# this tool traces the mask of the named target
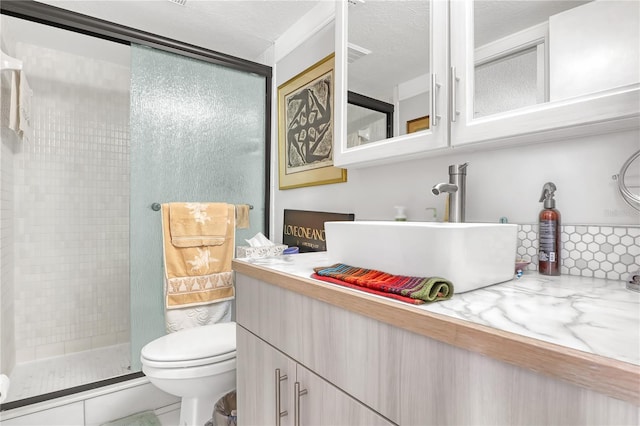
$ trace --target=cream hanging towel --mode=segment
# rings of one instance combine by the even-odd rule
[[[171,244],[176,247],[186,247],[217,246],[225,244],[227,237],[227,233],[229,226],[229,219],[235,215],[235,210],[229,211],[229,205],[225,203],[169,203],[169,227],[171,239]]]
[[[163,248],[166,280],[165,281],[166,308],[170,309],[204,305],[234,299],[233,275],[231,265],[235,243],[235,205],[220,203],[171,203],[162,205]]]

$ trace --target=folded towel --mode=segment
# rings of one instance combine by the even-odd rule
[[[426,302],[432,302],[451,298],[453,294],[453,284],[444,278],[436,277],[414,277],[394,275],[380,271],[355,267],[343,264],[336,264],[332,266],[314,268],[313,278],[356,289],[414,304],[422,304]]]
[[[239,229],[246,229],[250,227],[249,216],[250,206],[245,204],[236,205],[236,227]]]
[[[11,90],[9,112],[9,128],[16,132],[16,133],[25,143],[32,139],[31,121],[31,100],[33,93],[28,82],[25,74],[21,71],[12,71],[11,84]]]
[[[235,242],[235,206],[225,204],[227,221],[225,232],[221,237],[223,241],[220,244],[218,239],[212,239],[212,244],[193,247],[182,247],[173,245],[170,229],[170,222],[171,206],[167,204],[162,204],[163,248],[166,284],[165,292],[167,309],[197,306],[234,299],[233,275],[231,264]],[[207,204],[207,208],[198,211],[212,211]],[[202,215],[197,215],[199,219],[206,221]]]
[[[9,123],[8,127],[12,130],[17,133],[19,130],[19,82],[20,76],[19,71],[11,71],[10,93],[9,116]]]
[[[32,138],[32,100],[33,92],[29,84],[25,72],[20,72],[19,95],[19,129],[18,136],[20,136],[24,142],[29,142]]]
[[[194,247],[222,245],[226,242],[228,227],[230,220],[236,213],[233,209],[229,215],[229,205],[225,203],[169,203],[169,223],[171,242],[175,247]]]

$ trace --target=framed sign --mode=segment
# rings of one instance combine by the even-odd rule
[[[354,214],[334,213],[284,209],[283,238],[282,242],[290,247],[294,246],[299,247],[299,252],[309,252],[326,251],[326,241],[325,236],[324,223],[328,221],[352,221],[356,218]]]
[[[345,182],[347,178],[346,169],[333,167],[334,107],[334,53],[322,60],[278,87],[278,136],[279,158],[279,189],[287,189],[316,185]]]

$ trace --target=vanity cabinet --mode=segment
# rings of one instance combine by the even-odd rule
[[[491,358],[466,348],[504,347],[500,339],[509,337],[508,333],[483,335],[482,327],[462,328],[444,317],[422,317],[417,309],[397,303],[390,304],[360,297],[351,290],[280,274],[270,274],[259,268],[252,274],[250,266],[240,265],[246,273],[239,272],[236,264],[238,409],[239,423],[246,425],[276,425],[276,393],[280,391],[280,411],[287,411],[287,415],[280,418],[282,425],[295,425],[295,413],[300,412],[300,425],[359,425],[573,424],[633,425],[639,422],[637,403],[627,402],[547,375]],[[532,356],[525,348],[509,345],[519,351],[511,359],[524,359]],[[428,337],[406,329],[426,328],[428,333],[439,338]],[[300,391],[308,391],[299,397],[300,409],[296,409],[296,381]],[[573,374],[586,374],[575,367]],[[287,376],[283,381],[276,378],[276,368],[280,377]],[[458,347],[440,340],[457,342]],[[389,308],[398,305],[398,311]]]
[[[348,426],[352,425],[373,426],[392,426],[393,424],[369,408],[285,355],[239,325],[237,329],[238,377],[237,388],[239,396],[238,401],[239,424],[248,425],[291,425],[298,426],[307,425]]]
[[[640,40],[637,36],[640,12],[638,2],[620,1],[541,2],[532,0],[517,2],[487,2],[467,0],[446,1],[426,0],[395,7],[425,7],[429,12],[423,23],[429,33],[420,36],[429,60],[415,74],[416,78],[406,82],[394,82],[393,102],[396,107],[396,132],[393,138],[371,142],[354,143],[352,133],[368,134],[348,119],[346,90],[356,90],[368,96],[367,92],[383,94],[373,82],[393,77],[374,78],[377,71],[375,56],[382,50],[402,50],[406,40],[394,41],[416,26],[416,22],[396,21],[386,29],[381,24],[396,19],[395,12],[377,12],[369,24],[373,29],[355,40],[360,50],[369,51],[369,56],[354,61],[351,25],[367,26],[361,21],[352,21],[349,15],[363,14],[366,9],[384,5],[344,1],[336,4],[336,141],[334,163],[341,167],[361,167],[437,154],[468,146],[496,146],[549,141],[556,139],[639,128],[640,119]],[[411,97],[405,93],[413,89],[425,107],[422,113],[428,115],[428,128],[409,134],[399,131],[407,124],[402,117],[402,100]],[[398,75],[410,65],[398,64]],[[417,55],[414,46],[405,56]],[[386,37],[394,43],[379,42]]]
[[[315,383],[320,379],[315,375],[332,384],[361,405],[372,408],[378,415],[398,424],[400,416],[399,385],[399,354],[393,349],[400,344],[398,330],[391,326],[338,308],[238,273],[236,273],[237,324],[275,349],[278,354],[285,354],[287,359],[292,360],[298,365],[294,370],[285,360],[271,354],[265,357],[265,365],[259,365],[260,361],[238,341],[237,357],[238,363],[238,392],[239,408],[244,405],[260,407],[260,411],[274,413],[275,399],[267,395],[273,395],[275,371],[277,367],[289,378],[283,384],[282,400],[291,398],[297,372],[302,387],[306,384],[302,379]],[[266,389],[269,393],[251,389],[252,383],[243,388],[244,379],[257,381],[256,389]],[[350,411],[355,409],[351,402],[344,402],[345,410]],[[272,424],[275,417],[267,414],[268,424]],[[293,404],[288,404],[287,412],[293,413]],[[306,398],[312,405],[316,403],[313,398]],[[256,369],[269,370],[255,374]],[[250,389],[249,394],[245,397],[245,389]],[[255,402],[259,397],[267,401]],[[338,394],[330,397],[337,401]],[[346,420],[348,413],[342,413]]]

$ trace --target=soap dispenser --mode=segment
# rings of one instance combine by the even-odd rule
[[[405,211],[405,207],[403,206],[394,206],[394,207],[396,210],[396,214],[394,220],[397,221],[407,221],[407,217]]]
[[[555,203],[554,194],[556,190],[556,186],[551,181],[544,184],[541,196],[539,201],[544,203],[544,208],[539,215],[539,227],[538,238],[539,242],[538,259],[538,269],[540,274],[547,275],[560,275],[561,226],[560,213],[555,207]]]

